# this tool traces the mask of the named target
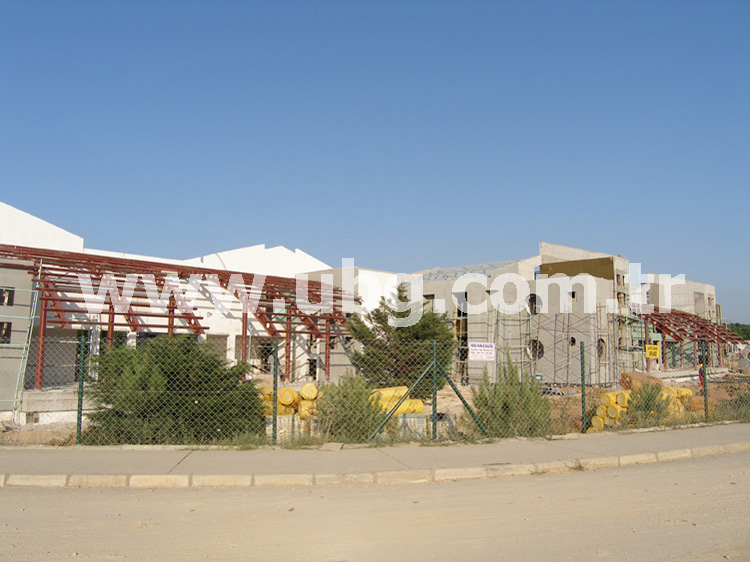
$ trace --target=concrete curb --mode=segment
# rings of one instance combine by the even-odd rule
[[[340,474],[323,473],[301,474],[242,474],[238,475],[162,474],[120,475],[0,474],[0,488],[125,488],[148,489],[228,487],[298,487],[335,485],[424,483],[488,479],[538,475],[631,466],[737,453],[750,451],[750,441],[729,444],[624,455],[532,463],[492,464],[479,467],[420,469]]]

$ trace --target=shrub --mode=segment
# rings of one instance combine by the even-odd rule
[[[327,384],[322,387],[318,401],[318,417],[322,433],[330,440],[335,440],[343,442],[366,442],[386,416],[386,413],[373,406],[370,396],[373,388],[363,377],[347,374],[336,384]]]
[[[664,424],[668,418],[669,412],[669,403],[661,397],[661,391],[662,389],[660,385],[647,383],[642,385],[640,388],[633,390],[628,402],[628,410],[624,417],[625,425],[632,428],[643,428],[657,426]]]
[[[123,347],[113,349],[98,357],[96,368],[97,377],[88,388],[87,394],[98,407],[86,416],[89,422],[82,440],[89,444],[117,444],[121,443],[156,444],[199,444],[231,439],[243,434],[259,434],[264,431],[261,402],[254,384],[240,382],[250,367],[243,363],[230,367],[225,359],[207,344],[187,337],[153,339],[136,348]]]
[[[730,400],[723,400],[719,402],[716,408],[716,418],[723,420],[731,420],[750,421],[750,391],[736,396]]]
[[[551,433],[552,428],[550,403],[541,395],[539,382],[532,378],[521,379],[508,354],[504,369],[501,364],[497,383],[490,382],[487,372],[477,389],[472,389],[474,407],[477,415],[491,437],[542,436]]]

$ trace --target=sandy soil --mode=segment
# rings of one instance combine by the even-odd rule
[[[233,561],[256,560],[372,561],[391,560],[542,560],[701,561],[750,560],[750,453],[730,455],[623,468],[543,476],[433,484],[352,486],[270,489],[97,490],[0,488],[0,560],[32,561],[81,560],[142,560],[157,561],[212,560]]]
[[[75,444],[76,434],[76,428],[73,426],[59,424],[61,425],[39,426],[29,425],[16,427],[5,431],[0,432],[0,445],[38,445],[67,446]]]

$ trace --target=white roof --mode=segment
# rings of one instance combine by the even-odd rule
[[[265,244],[260,244],[212,254],[185,260],[185,263],[197,266],[234,271],[289,277],[293,277],[297,274],[315,271],[323,269],[330,269],[330,266],[299,249],[291,250],[283,246],[277,246],[270,248],[266,248]]]
[[[84,243],[83,238],[23,211],[22,211],[0,201],[0,243],[2,244],[43,248],[65,251],[82,252]]]

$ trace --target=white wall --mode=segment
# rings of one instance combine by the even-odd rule
[[[0,202],[0,243],[5,244],[77,252],[83,252],[84,239],[63,229],[4,203]]]
[[[370,312],[379,306],[381,297],[391,299],[396,295],[397,277],[395,273],[357,267],[353,267],[352,272],[354,284],[354,295],[362,299],[362,312]],[[343,268],[336,268],[309,272],[305,274],[304,278],[311,281],[325,282],[329,279],[333,286],[351,292],[351,287],[345,287],[344,272]]]
[[[299,249],[293,251],[281,246],[266,248],[265,244],[260,244],[185,260],[184,263],[201,267],[288,277],[293,277],[297,274],[330,268],[330,266]]]
[[[697,315],[708,320],[717,321],[716,298],[716,290],[714,285],[686,280],[684,284],[674,285],[671,289],[671,309]],[[664,293],[665,289],[658,285],[660,276],[654,274],[654,282],[650,286],[651,304],[664,307],[667,303]]]
[[[539,242],[539,251],[543,263],[551,263],[563,261],[569,261],[607,257],[611,257],[611,254],[609,254],[581,249],[544,242]]]

